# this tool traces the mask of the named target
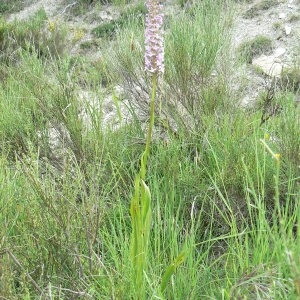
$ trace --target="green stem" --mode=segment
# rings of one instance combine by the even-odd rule
[[[284,220],[283,220],[281,211],[279,195],[279,184],[280,166],[280,161],[279,158],[276,162],[276,167],[275,184],[275,199],[278,212],[278,214],[279,220],[281,225],[283,225]]]
[[[157,83],[157,74],[154,74],[152,78],[152,94],[150,106],[150,121],[149,128],[146,141],[146,145],[144,153],[142,157],[142,164],[140,173],[141,175],[141,179],[144,180],[145,180],[146,174],[146,170],[147,160],[150,150],[150,146],[152,133],[154,124],[155,106],[154,107],[156,93]]]

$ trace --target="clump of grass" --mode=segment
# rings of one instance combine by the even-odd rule
[[[69,11],[72,15],[77,16],[82,15],[89,11],[96,8],[100,9],[102,5],[116,5],[121,6],[129,4],[132,0],[81,0],[74,2],[75,1],[66,0],[65,3],[67,5],[71,5],[69,9]]]
[[[234,2],[239,3],[249,3],[247,4],[253,3],[253,0],[234,0]]]
[[[298,14],[295,13],[291,15],[289,19],[289,22],[295,22],[299,21],[300,17],[300,16],[299,12]]]
[[[275,30],[279,30],[282,26],[282,23],[280,22],[274,22],[272,25],[272,26]]]
[[[28,1],[18,0],[13,1],[7,0],[2,0],[0,3],[0,17],[1,15],[1,14],[5,14],[10,13],[17,12],[23,9],[28,3]],[[29,2],[32,4],[36,2],[38,0],[34,0]]]
[[[62,24],[50,22],[47,27],[47,16],[44,10],[42,9],[27,21],[16,21],[12,23],[8,23],[3,20],[0,25],[0,47],[1,51],[0,60],[14,60],[19,52],[20,49],[33,53],[37,53],[39,57],[56,57],[61,55],[64,53],[66,41],[66,30]]]
[[[9,7],[8,3],[2,2],[1,1],[0,8],[0,14],[3,13],[7,12],[8,10],[9,12]]]
[[[296,93],[300,91],[300,67],[298,66],[294,66],[296,67],[286,69],[284,70],[281,79],[281,86],[282,88],[292,92]]]
[[[100,43],[96,40],[95,39],[91,40],[85,41],[80,44],[80,48],[86,50],[93,49],[91,48],[99,47],[100,45]]]
[[[92,30],[92,34],[97,37],[99,38],[106,37],[111,37],[113,33],[114,33],[117,28],[118,24],[116,21],[110,21],[112,22],[102,24],[96,27]]]
[[[187,7],[192,5],[193,4],[193,0],[178,0],[178,2],[181,8]]]
[[[276,6],[278,4],[276,1],[272,0],[264,0],[254,5],[244,13],[244,17],[250,19],[259,16],[259,14],[262,12],[260,11],[265,11],[271,8],[272,7]]]
[[[258,56],[262,54],[268,54],[271,52],[273,43],[271,39],[265,36],[259,35],[258,37],[257,35],[254,39],[245,42],[240,45],[238,51],[240,54],[243,60],[247,62],[247,63],[251,63],[254,57]]]
[[[137,5],[127,9],[121,13],[119,18],[108,23],[105,23],[98,26],[93,29],[92,32],[95,36],[99,38],[102,37],[111,37],[115,32],[118,28],[120,29],[126,25],[130,20],[134,18],[135,19],[141,21],[146,13],[146,8],[144,4],[140,3]]]

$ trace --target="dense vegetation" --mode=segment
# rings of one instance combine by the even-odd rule
[[[285,73],[285,77],[268,83],[254,106],[245,109],[240,106],[240,95],[231,89],[231,79],[237,63],[249,62],[249,57],[261,52],[262,42],[255,41],[244,46],[242,55],[233,55],[230,42],[234,4],[228,1],[203,0],[200,4],[186,7],[183,0],[181,11],[165,17],[165,75],[159,80],[156,104],[155,130],[149,157],[146,182],[151,192],[152,221],[143,290],[137,290],[134,282],[130,247],[132,226],[129,209],[147,130],[151,83],[144,71],[144,3],[130,3],[137,8],[118,6],[124,10],[119,19],[111,23],[112,34],[103,34],[101,25],[93,31],[98,40],[81,48],[98,46],[102,58],[95,61],[87,56],[71,56],[67,51],[69,46],[77,42],[62,21],[50,21],[43,10],[27,20],[8,23],[2,20],[0,26],[0,267],[0,298],[7,299],[293,299],[300,298],[300,188],[299,184],[300,138],[300,107],[295,100],[299,93],[299,67]],[[176,269],[165,289],[161,290],[161,277],[181,252],[185,260]],[[116,112],[113,119],[106,118],[107,95],[112,95],[111,109]],[[96,1],[87,4],[82,1],[81,9],[92,9]],[[123,92],[117,93],[117,87],[121,87]]]

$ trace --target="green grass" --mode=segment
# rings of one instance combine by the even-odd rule
[[[256,37],[249,41],[247,41],[241,44],[238,50],[241,56],[242,60],[248,62],[246,63],[251,63],[253,59],[254,58],[262,54],[268,54],[271,52],[272,48],[272,40],[268,37],[260,35],[256,36]]]
[[[65,7],[68,7],[68,11],[74,16],[76,16],[83,15],[90,11],[94,9],[98,10],[108,5],[113,5],[121,7],[131,3],[133,1],[131,0],[79,0],[75,2],[70,0],[65,0],[64,3]],[[69,7],[67,6],[70,5]]]
[[[37,54],[39,57],[50,58],[63,55],[66,48],[66,39],[67,31],[63,24],[57,23],[53,23],[52,26],[50,21],[47,22],[47,16],[44,10],[42,9],[34,14],[28,21],[21,21],[15,20],[11,24],[3,20],[0,21],[0,61],[14,61],[18,60],[21,51],[24,50],[28,52]]]
[[[13,60],[9,51],[0,62],[0,235],[0,296],[7,299],[75,299],[212,299],[298,299],[300,295],[300,206],[299,164],[300,158],[300,106],[295,105],[298,89],[293,88],[298,84],[297,69],[289,74],[288,84],[275,92],[273,101],[246,111],[235,104],[240,100],[230,92],[230,58],[227,54],[230,18],[221,1],[213,5],[207,0],[191,13],[183,12],[168,17],[165,30],[166,71],[158,86],[155,129],[148,160],[145,182],[151,193],[151,220],[142,289],[136,288],[131,248],[132,226],[130,212],[130,202],[134,194],[134,181],[140,167],[141,154],[144,150],[149,111],[148,102],[150,82],[145,75],[143,65],[143,23],[130,17],[117,32],[114,40],[106,39],[101,46],[104,55],[94,63],[90,58],[69,57],[67,53],[54,56],[41,56],[33,41],[25,33],[19,43],[18,54]],[[4,37],[11,36],[11,32],[19,32],[18,24],[7,25]],[[273,107],[281,107],[261,125],[262,116]],[[115,111],[117,122],[108,120],[107,112]],[[114,91],[114,100],[108,107],[106,97]],[[116,85],[122,85],[124,96],[117,96]],[[24,26],[38,32],[30,19]],[[127,106],[131,118],[128,122],[123,109]],[[48,46],[55,48],[54,40],[48,39]],[[46,15],[39,22],[47,27]]]
[[[23,9],[26,5],[36,3],[34,2],[38,2],[35,0],[31,1],[17,0],[12,1],[8,0],[2,0],[0,3],[0,16],[3,15],[7,15],[5,14],[17,12]]]
[[[144,19],[146,12],[146,8],[144,4],[140,2],[140,3],[132,7],[126,9],[121,13],[119,18],[110,22],[101,24],[93,29],[92,32],[94,36],[99,38],[108,37],[112,37],[118,29],[120,29],[124,27],[130,20],[134,19],[137,21],[141,21]]]
[[[295,66],[288,69],[284,70],[282,78],[281,87],[290,91],[297,93],[300,89],[300,68],[299,66]]]
[[[264,0],[255,4],[245,12],[243,16],[246,18],[250,19],[256,17],[258,17],[262,12],[267,10],[273,7],[278,5],[278,1],[276,0]]]

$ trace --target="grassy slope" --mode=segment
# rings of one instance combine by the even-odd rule
[[[147,182],[152,194],[152,224],[145,282],[142,298],[189,299],[296,299],[300,296],[299,209],[299,106],[295,107],[295,95],[289,90],[277,90],[268,107],[280,107],[280,111],[261,125],[261,117],[273,110],[261,105],[249,111],[241,110],[236,103],[240,100],[229,92],[230,58],[227,46],[230,23],[230,11],[225,19],[220,14],[222,7],[204,1],[198,9],[169,17],[166,27],[166,71],[160,108],[157,112],[156,126],[162,130],[168,141],[158,138],[153,141],[148,165]],[[67,42],[63,36],[57,40],[55,29],[40,35],[41,23],[47,19],[40,13],[30,22],[25,24],[2,25],[1,30],[2,51],[0,73],[0,134],[1,138],[0,179],[0,253],[0,296],[10,299],[34,299],[40,296],[56,299],[71,299],[78,297],[100,299],[136,299],[137,292],[133,284],[130,248],[131,225],[129,207],[133,191],[133,183],[143,148],[143,135],[139,120],[113,131],[102,126],[102,114],[78,99],[78,90],[86,89],[99,95],[99,106],[104,97],[98,87],[104,82],[108,89],[117,84],[121,84],[128,89],[127,95],[140,101],[131,103],[147,114],[147,95],[141,94],[138,99],[133,85],[149,90],[149,83],[143,80],[143,33],[141,21],[130,17],[111,41],[103,39],[103,60],[100,67],[83,58],[74,59],[63,53],[62,41]],[[161,275],[181,250],[185,250],[185,262],[178,269],[162,296],[159,290]],[[78,117],[84,109],[91,120],[91,128],[87,132],[84,122]],[[54,131],[63,147],[51,145]],[[179,129],[175,132],[167,122],[175,123]],[[20,30],[27,25],[33,34]],[[274,153],[268,151],[261,141],[265,142]],[[209,76],[214,70],[216,77]]]

